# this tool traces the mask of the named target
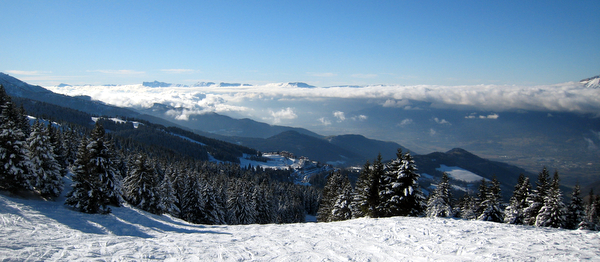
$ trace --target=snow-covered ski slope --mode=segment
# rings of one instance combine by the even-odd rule
[[[330,223],[305,223],[301,224],[220,226],[195,225],[167,216],[152,215],[130,207],[113,208],[110,215],[91,215],[73,211],[64,206],[61,201],[49,202],[17,198],[0,195],[0,260],[5,261],[240,261],[248,260],[255,261],[496,261],[559,261],[600,260],[600,233],[588,231],[574,231],[463,220],[396,217],[383,219],[360,219]]]

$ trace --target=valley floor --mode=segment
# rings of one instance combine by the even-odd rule
[[[557,261],[600,260],[600,232],[575,231],[452,219],[439,219],[399,217],[380,219],[357,219],[343,222],[272,225],[210,226],[192,224],[167,216],[155,216],[130,207],[112,208],[112,215],[91,215],[73,211],[64,206],[62,201],[48,202],[16,198],[0,195],[0,261],[87,261],[96,260],[119,261],[241,261],[245,260],[264,261],[490,261]]]

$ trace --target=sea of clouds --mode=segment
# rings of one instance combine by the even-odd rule
[[[576,81],[561,84],[530,86],[504,85],[472,85],[454,86],[420,85],[409,86],[389,85],[318,87],[305,88],[282,83],[251,86],[231,86],[223,87],[218,85],[198,87],[148,87],[140,85],[92,86],[47,86],[51,91],[72,96],[84,95],[112,105],[142,109],[151,107],[156,103],[167,105],[176,109],[167,112],[172,118],[186,121],[190,115],[212,112],[221,113],[233,113],[238,116],[252,118],[275,124],[298,118],[302,114],[309,114],[325,125],[338,121],[348,120],[344,112],[351,108],[357,108],[362,104],[375,104],[385,107],[416,109],[412,101],[425,102],[436,108],[463,109],[496,112],[521,110],[586,113],[600,115],[600,89],[586,88]],[[336,100],[337,105],[341,105],[339,101],[347,101],[356,105],[341,106],[338,110],[332,105],[325,106],[332,100]],[[353,116],[354,120],[366,119],[366,115]],[[323,112],[319,112],[321,103]]]

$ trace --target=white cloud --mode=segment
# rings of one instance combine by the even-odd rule
[[[338,122],[341,122],[345,120],[346,118],[344,112],[340,111],[336,111],[332,114],[338,119]]]
[[[284,119],[289,120],[297,118],[297,116],[293,109],[289,107],[288,108],[282,109],[278,111],[275,112],[275,111],[270,110],[270,113],[273,119],[274,123],[280,123],[282,119]]]
[[[436,117],[435,119],[434,117],[434,121],[439,124],[446,125],[451,125],[451,123],[444,119],[441,119],[441,120]]]
[[[330,121],[326,118],[324,117],[319,118],[318,120],[322,125],[327,126],[331,125],[331,121]]]
[[[363,121],[368,119],[368,116],[364,115],[360,115],[356,116],[353,116],[351,119],[355,121]]]
[[[494,113],[487,115],[477,115],[476,113],[472,113],[469,115],[464,117],[467,119],[498,119],[499,117],[499,115],[495,113]]]
[[[346,101],[362,106],[369,104],[377,104],[387,107],[394,107],[406,109],[418,109],[421,104],[439,108],[455,108],[481,111],[496,112],[496,113],[481,116],[486,119],[497,119],[502,111],[526,110],[556,112],[575,112],[600,114],[600,97],[597,89],[584,89],[580,83],[571,82],[557,85],[535,86],[512,86],[490,85],[464,86],[436,86],[426,85],[404,86],[392,85],[350,86],[302,88],[278,84],[268,84],[249,86],[226,87],[214,86],[197,88],[191,87],[147,88],[140,85],[128,85],[109,87],[105,86],[47,87],[53,91],[69,95],[89,95],[94,99],[118,106],[150,107],[154,103],[163,103],[168,105],[185,107],[191,110],[234,111],[262,110],[264,114],[259,117],[276,119],[266,108],[279,108],[287,106],[280,101],[290,101],[299,105],[304,102],[324,102],[333,100]],[[96,70],[103,73],[144,75],[144,72],[129,70]],[[465,118],[480,118],[480,115],[469,115]],[[304,114],[305,109],[297,112],[293,114]],[[341,114],[334,117],[342,122]],[[276,117],[280,121],[286,118]],[[248,103],[254,106],[247,107]],[[344,119],[350,118],[344,115]]]
[[[594,141],[588,138],[584,138],[584,139],[588,144],[588,150],[594,151],[598,149],[599,148],[595,145]]]
[[[408,118],[403,120],[397,125],[402,126],[404,126],[409,125],[413,123],[413,120]]]
[[[437,134],[436,129],[435,131],[432,127],[429,131],[429,133],[432,137],[433,136]]]

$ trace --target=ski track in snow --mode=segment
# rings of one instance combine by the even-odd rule
[[[443,218],[413,218],[401,217],[378,219],[365,218],[333,223],[308,223],[277,225],[244,225],[236,226],[218,225],[212,226],[191,224],[169,216],[157,216],[127,206],[119,208],[112,207],[112,214],[106,215],[95,214],[91,215],[73,211],[62,204],[64,199],[53,202],[16,198],[0,195],[0,261],[86,261],[97,260],[120,261],[356,261],[551,261],[591,260],[600,261],[600,233],[580,230],[575,231]]]

